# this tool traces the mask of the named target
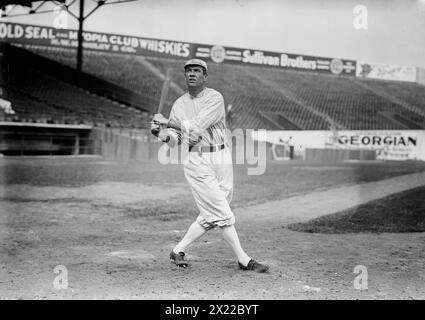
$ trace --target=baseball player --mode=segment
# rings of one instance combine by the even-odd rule
[[[188,266],[185,256],[185,252],[189,245],[213,228],[220,227],[224,240],[229,244],[236,256],[240,269],[256,271],[261,273],[268,272],[269,267],[256,261],[246,254],[241,245],[234,224],[236,219],[229,205],[232,198],[233,190],[233,172],[231,152],[226,140],[225,107],[223,97],[218,91],[205,86],[208,75],[207,63],[199,59],[191,59],[185,63],[184,68],[185,79],[188,91],[175,101],[168,119],[159,113],[155,114],[152,123],[152,128],[159,129],[158,137],[172,147],[177,144],[188,145],[189,153],[188,161],[184,162],[184,172],[199,210],[199,216],[191,225],[182,239],[170,253],[170,258],[176,265],[184,268]]]

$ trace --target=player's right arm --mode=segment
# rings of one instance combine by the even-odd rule
[[[161,141],[165,142],[171,147],[173,147],[181,144],[182,141],[181,136],[182,136],[180,131],[175,129],[175,128],[168,127],[163,129],[159,132],[158,137]],[[172,108],[170,113],[169,120],[179,121],[178,120],[178,118],[176,114],[175,109],[176,103],[175,103]]]

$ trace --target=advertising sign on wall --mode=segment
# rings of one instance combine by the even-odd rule
[[[239,64],[262,66],[267,66],[279,68],[330,73],[334,74],[355,75],[356,71],[356,61],[350,60],[331,58],[319,57],[286,53],[247,49],[233,48],[229,47],[204,45],[196,45],[195,53],[195,57],[210,60],[216,63],[221,63],[225,62]]]
[[[410,67],[381,64],[362,62],[357,62],[357,67],[356,76],[359,77],[376,79],[381,80],[407,81],[408,82],[416,82],[416,67]]]
[[[285,69],[312,71],[341,75],[339,74],[355,76],[356,72],[356,62],[352,60],[310,56],[286,53],[228,47],[217,45],[205,45],[186,42],[104,33],[85,31],[83,35],[83,48],[92,50],[116,53],[181,58],[200,58],[215,63],[231,63],[243,65],[267,66]],[[32,45],[73,49],[78,47],[78,34],[76,30],[66,29],[58,29],[46,26],[38,26],[4,22],[0,24],[0,41],[23,45]]]
[[[141,55],[146,55],[188,58],[191,56],[192,48],[192,44],[184,42],[165,40],[138,37],[94,32],[83,32],[83,47],[91,50],[130,54]],[[7,41],[12,43],[53,47],[70,48],[75,49],[78,45],[78,34],[76,30],[66,29],[58,29],[51,27],[29,25],[10,23],[0,23],[0,41]]]
[[[310,148],[358,150],[376,150],[377,154],[377,159],[384,160],[420,160],[425,161],[425,130],[387,130],[365,131],[343,131],[267,131],[266,136],[262,140],[275,144],[284,143],[290,139],[295,147],[295,149],[298,153],[302,153],[306,148]]]

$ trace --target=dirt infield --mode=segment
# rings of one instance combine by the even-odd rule
[[[283,205],[283,211],[297,213],[300,207],[307,207],[307,198],[317,195],[331,203],[339,203],[341,196],[331,193],[357,189],[358,185],[381,191],[374,183],[386,179],[384,185],[394,188],[400,182],[423,181],[424,163],[350,164],[328,166],[298,163],[270,163],[264,176],[246,176],[246,167],[235,167],[235,196],[232,205],[235,211],[240,238],[247,252],[256,258],[271,265],[271,274],[265,275],[248,273],[238,270],[234,258],[220,236],[219,230],[213,230],[190,248],[188,255],[191,264],[188,269],[180,269],[169,263],[168,254],[197,213],[180,167],[154,165],[150,163],[121,163],[82,159],[0,159],[0,299],[305,299],[425,299],[424,247],[425,233],[385,234],[362,233],[358,234],[312,234],[296,232],[282,227],[291,219],[279,219],[272,211]],[[357,264],[367,267],[369,277],[367,290],[356,290],[353,284],[356,274],[352,272]],[[66,266],[68,273],[68,289],[54,289],[53,282],[56,276],[53,272],[56,265]],[[265,204],[270,209],[262,209],[263,219],[249,214]],[[406,179],[408,174],[414,174],[418,179]]]

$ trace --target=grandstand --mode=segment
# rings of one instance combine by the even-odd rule
[[[111,87],[95,77],[81,78],[89,82],[91,91],[77,84],[78,77],[71,68],[63,69],[58,69],[56,64],[52,61],[41,61],[46,63],[38,63],[36,54],[27,54],[21,49],[16,48],[7,54],[8,58],[7,66],[2,71],[2,98],[12,103],[14,114],[0,112],[0,120],[5,121],[56,124],[80,124],[104,127],[122,127],[145,128],[148,120],[146,105],[135,105],[130,94],[127,101],[121,101],[126,99],[111,98]],[[116,97],[123,92],[115,92]],[[124,95],[128,90],[123,89]],[[69,80],[74,77],[74,82]]]
[[[210,75],[207,84],[223,93],[226,103],[232,105],[234,117],[232,127],[257,129],[288,130],[328,130],[332,125],[340,129],[354,130],[401,129],[425,129],[425,93],[421,85],[408,83],[355,79],[348,77],[305,72],[282,70],[267,67],[226,65],[209,63]],[[84,66],[86,72],[134,91],[146,97],[148,109],[154,110],[158,101],[165,72],[170,67],[173,71],[174,90],[170,90],[165,110],[167,114],[173,102],[185,88],[182,70],[182,60],[166,58],[146,57],[85,51]],[[31,47],[32,51],[70,66],[75,66],[75,51],[55,48]]]
[[[421,85],[409,83],[356,79],[348,77],[307,72],[291,71],[265,67],[229,65],[210,63],[210,76],[207,84],[223,93],[226,104],[231,104],[233,114],[232,127],[246,129],[295,130],[328,130],[331,126],[341,129],[353,130],[402,129],[425,129],[425,93]],[[13,72],[9,72],[8,82],[3,84],[3,98],[12,101],[16,115],[0,114],[2,120],[50,123],[77,124],[91,124],[95,126],[146,128],[148,123],[147,112],[153,112],[157,106],[166,69],[172,69],[173,83],[166,102],[165,113],[169,112],[173,102],[183,91],[185,87],[182,69],[182,60],[166,58],[136,56],[120,54],[101,53],[86,50],[84,56],[84,73],[94,76],[97,81],[104,81],[126,90],[139,96],[138,103],[118,101],[102,94],[102,90],[93,93],[66,81],[56,74],[52,75],[26,64],[15,64]],[[30,51],[71,68],[75,67],[75,50],[31,46]]]
[[[90,74],[117,85],[122,86],[139,94],[143,97],[143,108],[149,110],[156,110],[158,104],[164,76],[149,67],[144,57],[138,57],[120,54],[111,54],[95,52],[86,50],[84,56],[84,68],[86,72]],[[68,66],[75,68],[76,60],[76,51],[60,49],[52,47],[43,47],[31,46],[31,51]],[[174,90],[170,90],[167,102],[168,110],[172,103],[183,90],[181,89],[177,94]]]

